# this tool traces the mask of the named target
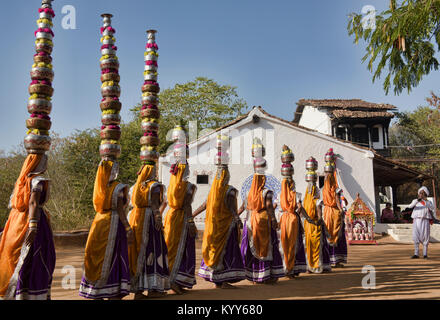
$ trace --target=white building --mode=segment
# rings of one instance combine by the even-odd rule
[[[302,99],[297,102],[297,107],[293,122],[300,125],[340,139],[350,141],[365,147],[372,148],[378,153],[384,156],[390,156],[388,137],[388,131],[390,122],[394,115],[391,111],[397,111],[396,107],[392,105],[367,102],[359,99]]]
[[[254,107],[249,113],[214,131],[194,141],[189,144],[190,154],[188,161],[190,165],[190,176],[189,181],[197,185],[198,189],[193,205],[193,211],[204,202],[207,198],[216,169],[214,162],[216,136],[220,131],[231,136],[230,159],[229,168],[231,175],[230,184],[240,191],[239,202],[240,206],[252,179],[253,171],[251,148],[253,137],[261,138],[266,149],[266,159],[268,166],[266,173],[268,177],[267,182],[278,194],[281,183],[281,153],[284,143],[291,148],[295,156],[294,166],[295,170],[294,179],[296,183],[297,191],[304,195],[306,189],[305,174],[305,162],[311,156],[315,157],[319,164],[318,172],[322,185],[324,172],[324,157],[329,148],[333,148],[335,153],[340,155],[337,164],[340,186],[350,204],[358,193],[367,205],[374,211],[379,212],[378,187],[387,183],[386,178],[397,180],[419,179],[430,178],[399,163],[389,161],[372,150],[354,144],[298,125],[292,122],[270,115],[260,107]],[[171,152],[159,159],[159,178],[165,185],[169,186],[170,176],[169,170],[173,161]],[[200,214],[196,221],[198,228],[203,229],[204,214]]]

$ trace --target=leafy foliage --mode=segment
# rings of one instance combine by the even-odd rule
[[[362,38],[366,43],[366,53],[361,62],[368,61],[368,70],[373,73],[373,83],[387,69],[388,73],[383,82],[383,88],[387,95],[392,87],[395,94],[400,94],[405,89],[409,92],[420,83],[423,77],[439,67],[439,63],[435,56],[436,50],[440,50],[440,0],[404,0],[398,5],[396,0],[390,0],[390,9],[375,16],[375,29],[365,27],[365,19],[361,14],[351,13],[349,19],[347,29],[350,36],[354,35],[354,41],[357,45]]]

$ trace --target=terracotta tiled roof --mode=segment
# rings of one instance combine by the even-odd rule
[[[364,101],[360,99],[302,99],[297,102],[297,106],[304,106],[308,105],[318,107],[324,107],[340,109],[361,109],[394,110],[398,109],[394,106],[389,104],[379,103],[373,103]]]
[[[393,118],[395,114],[385,111],[356,111],[340,109],[335,109],[337,110],[332,110],[331,113],[334,117],[339,119],[344,118]]]

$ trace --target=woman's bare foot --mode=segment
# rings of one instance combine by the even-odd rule
[[[228,283],[224,282],[224,283],[214,285],[217,287],[215,288],[222,289],[236,289],[238,288]]]
[[[147,296],[142,293],[136,293],[134,297],[134,300],[143,300],[148,299],[148,296]]]
[[[264,284],[268,284],[271,285],[275,284],[278,280],[278,278],[271,278],[269,279],[264,281]]]
[[[178,295],[182,295],[183,293],[183,291],[182,291],[180,286],[176,284],[172,284],[171,286],[171,290],[175,292]]]

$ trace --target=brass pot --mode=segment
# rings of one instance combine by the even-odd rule
[[[101,93],[103,97],[120,97],[121,91],[121,90],[118,84],[113,86],[108,86],[104,87],[101,89]]]
[[[33,99],[28,101],[28,111],[30,114],[35,113],[41,113],[50,114],[50,113],[52,109],[52,103],[49,101],[45,99]]]
[[[101,116],[101,121],[103,125],[119,125],[121,121],[121,116],[118,114],[106,114]]]
[[[42,84],[34,84],[29,86],[29,94],[36,94],[45,95],[51,97],[53,94],[54,90],[51,86]]]
[[[24,142],[24,146],[28,153],[34,153],[41,154],[50,149],[51,142],[51,138],[49,136],[32,134],[29,134],[25,137]]]
[[[141,145],[152,146],[158,146],[160,142],[159,138],[154,136],[142,136],[140,139],[140,143]]]
[[[146,84],[142,86],[142,92],[148,92],[159,93],[160,91],[160,87],[158,85]]]
[[[32,68],[30,73],[32,81],[33,80],[48,80],[52,82],[54,78],[54,74],[53,70],[48,68],[42,67],[35,67],[37,68]]]
[[[103,157],[110,157],[117,158],[120,156],[121,150],[121,146],[117,144],[106,143],[101,145],[100,146],[99,150],[100,152],[100,156]]]
[[[102,111],[107,110],[114,110],[118,112],[121,110],[122,105],[120,101],[109,98],[107,98],[102,102],[100,103],[100,107]]]
[[[160,111],[157,109],[148,108],[146,109],[141,110],[140,115],[141,118],[152,118],[159,119],[160,117]]]
[[[108,128],[101,130],[100,135],[101,139],[110,140],[119,140],[121,136],[121,131],[116,129],[106,129]]]
[[[120,75],[116,73],[106,73],[101,75],[101,82],[113,81],[119,83],[120,81]]]
[[[51,126],[51,121],[46,119],[34,118],[30,118],[26,120],[26,127],[29,129],[35,129],[46,130],[50,130]]]

